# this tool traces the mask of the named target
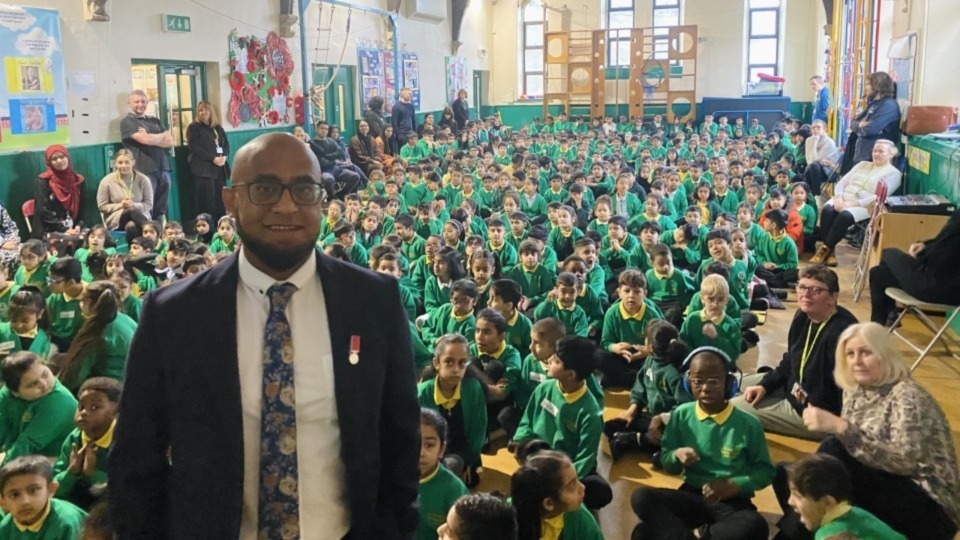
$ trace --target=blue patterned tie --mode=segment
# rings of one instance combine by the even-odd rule
[[[258,518],[259,538],[280,539],[299,538],[299,513],[297,448],[293,350],[290,326],[285,311],[297,287],[289,283],[271,285],[267,292],[270,303],[270,308],[264,332],[263,375],[263,390],[261,410],[261,443]]]

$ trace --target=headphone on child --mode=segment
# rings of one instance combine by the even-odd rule
[[[727,400],[734,398],[737,394],[740,388],[742,373],[737,366],[726,353],[716,347],[708,346],[701,346],[690,352],[681,365],[680,370],[682,375],[681,379],[682,387],[687,393],[692,395],[691,386],[689,380],[689,371],[692,360],[695,356],[701,353],[708,352],[716,355],[722,359],[727,369],[725,380],[724,396]]]

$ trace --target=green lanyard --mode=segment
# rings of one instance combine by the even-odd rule
[[[810,337],[813,324],[812,320],[809,326],[804,348],[802,352],[799,376],[800,383],[803,382],[805,368],[809,355],[816,343],[822,330],[837,311],[833,311],[827,319],[820,324],[817,333],[813,336],[813,341],[811,344]]]

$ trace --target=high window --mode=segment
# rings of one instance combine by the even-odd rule
[[[782,14],[781,0],[747,0],[747,37],[747,81],[757,81],[757,73],[767,73],[780,76],[781,18]]]
[[[653,9],[654,43],[654,58],[661,60],[668,58],[668,31],[667,27],[678,26],[681,24],[681,11],[680,0],[653,0]]]
[[[527,96],[542,96],[544,92],[544,80],[543,76],[544,66],[544,13],[542,4],[537,1],[532,1],[523,8],[522,14],[521,37],[521,45],[523,53],[520,92]]]
[[[608,35],[607,64],[611,67],[624,67],[630,65],[630,36],[628,31],[617,32],[618,29],[630,29],[634,27],[635,0],[607,0],[606,28],[610,31]]]

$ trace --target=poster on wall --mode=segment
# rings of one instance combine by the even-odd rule
[[[0,84],[0,150],[68,143],[69,139],[65,73],[62,54],[59,12],[55,10],[20,7],[0,4],[0,53],[3,59],[4,83]]]
[[[360,93],[361,103],[366,104],[370,97],[377,96],[384,96],[384,87],[383,56],[382,51],[376,49],[362,48],[358,48],[358,70],[361,83],[360,88]],[[389,111],[385,104],[384,110]]]
[[[394,55],[393,51],[382,50],[383,64],[383,69],[384,85],[386,100],[384,112],[389,112],[396,101],[396,97],[398,89],[395,70]]]
[[[272,31],[264,38],[256,36],[239,36],[235,28],[229,35],[229,54],[231,97],[228,107],[227,120],[235,127],[262,127],[292,122],[293,118],[292,110],[295,100],[290,94],[290,78],[294,69],[293,57],[285,41]]]
[[[451,103],[456,100],[458,90],[467,88],[467,70],[466,59],[462,57],[452,56],[445,57],[446,71],[446,87],[447,103]]]
[[[403,87],[411,88],[412,94],[412,103],[416,111],[420,111],[420,97],[421,95],[418,53],[401,52],[401,67],[403,78]]]

